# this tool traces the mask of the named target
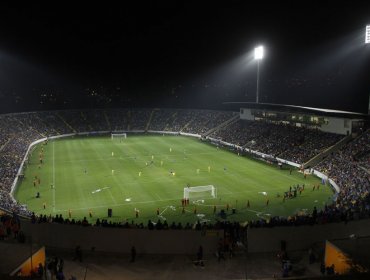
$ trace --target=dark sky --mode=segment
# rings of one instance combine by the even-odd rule
[[[149,106],[222,108],[222,103],[228,101],[255,101],[256,63],[250,60],[248,56],[257,44],[266,45],[266,57],[261,63],[260,98],[262,102],[280,103],[366,112],[370,90],[369,74],[370,68],[370,45],[365,47],[363,38],[366,23],[370,23],[370,3],[364,1],[279,1],[253,4],[248,1],[123,1],[100,1],[100,5],[89,2],[76,4],[59,1],[48,5],[33,3],[29,6],[0,4],[0,108],[4,111],[15,111],[85,107]]]

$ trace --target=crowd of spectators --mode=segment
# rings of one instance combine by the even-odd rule
[[[17,203],[10,194],[13,183],[28,147],[34,140],[49,136],[70,133],[94,131],[139,130],[154,130],[184,132],[203,134],[235,116],[235,112],[212,111],[206,110],[149,109],[115,109],[111,110],[96,110],[37,112],[5,115],[0,115],[0,207],[28,216],[32,215],[25,206]],[[312,215],[301,215],[285,218],[273,218],[269,221],[260,221],[252,222],[250,226],[260,226],[266,224],[270,226],[315,223],[322,223],[335,220],[347,220],[368,215],[369,209],[369,174],[365,171],[369,169],[369,144],[369,130],[318,165],[317,169],[326,173],[337,182],[341,190],[336,203],[317,214],[313,222]],[[322,132],[318,130],[281,124],[268,123],[259,121],[245,121],[239,120],[215,132],[210,136],[224,141],[300,163],[304,162],[341,139],[341,136]],[[86,225],[88,221],[70,221],[61,217],[50,218],[44,217],[37,218],[43,221],[67,223]],[[154,229],[158,224],[163,229],[182,229],[199,227],[199,225],[164,224],[158,223],[153,223]],[[147,225],[127,223],[117,224],[102,220],[96,226],[143,227],[150,227]]]
[[[136,224],[132,219],[130,223],[128,220],[123,222],[114,222],[97,218],[95,223],[90,223],[85,216],[82,220],[77,220],[69,218],[65,218],[61,215],[51,216],[52,215],[47,216],[45,215],[37,216],[33,212],[31,216],[31,221],[33,224],[48,223],[55,223],[67,225],[74,225],[86,227],[90,227],[91,226],[96,227],[113,228],[136,229],[161,230],[193,230],[202,231],[211,229],[216,230],[225,230],[225,243],[229,246],[235,246],[236,241],[242,241],[245,237],[245,227],[242,227],[238,222],[230,222],[226,220],[209,223],[197,221],[196,223],[190,223],[182,224],[181,222],[175,223],[176,222],[169,223],[165,220],[158,219],[156,222],[150,220],[145,224],[141,222]]]
[[[153,111],[153,115],[150,124],[150,129],[158,131],[170,131],[190,133],[203,135],[210,130],[218,126],[226,121],[230,119],[236,114],[235,112],[221,111],[199,110],[189,110],[167,109],[158,109]]]
[[[160,130],[179,131],[183,128],[192,123],[194,126],[194,130],[189,127],[187,131],[192,132],[204,132],[216,125],[220,124],[233,114],[229,112],[207,111],[198,110],[130,109],[113,109],[111,110],[82,110],[31,112],[27,113],[0,115],[0,208],[6,209],[29,216],[31,213],[27,211],[25,205],[20,205],[14,200],[10,194],[13,183],[18,173],[19,168],[30,144],[36,140],[42,138],[57,135],[82,132],[103,131],[136,130]]]
[[[316,169],[326,174],[331,178],[340,186],[341,190],[337,198],[337,202],[338,208],[347,209],[357,209],[369,211],[370,203],[368,202],[370,189],[370,173],[363,161],[368,162],[368,159],[358,158],[358,154],[366,154],[366,151],[369,151],[369,137],[370,131],[368,130],[349,143],[340,150],[332,154],[322,162],[316,166]]]
[[[20,225],[19,220],[17,216],[13,216],[3,213],[1,214],[0,215],[0,240],[5,240],[3,239],[11,238],[18,239],[20,236]]]
[[[181,129],[182,132],[189,133],[193,133],[201,135],[205,134],[209,130],[218,126],[226,121],[230,119],[234,116],[234,112],[222,111],[209,111],[191,110],[192,118],[191,120],[186,126]]]
[[[323,132],[317,129],[299,127],[286,124],[279,124],[262,121],[255,121],[239,120],[224,129],[217,131],[211,135],[211,137],[230,143],[244,147],[250,148],[253,150],[298,163],[302,164],[332,145],[339,141],[342,137],[341,135]]]
[[[370,130],[367,130],[359,137],[355,143],[353,143],[354,147],[352,148],[353,150],[353,158],[354,162],[358,164],[360,166],[368,170],[370,170]]]

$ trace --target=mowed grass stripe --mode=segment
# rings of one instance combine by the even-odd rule
[[[243,157],[192,138],[175,136],[158,136],[128,135],[128,138],[121,141],[107,137],[87,137],[64,139],[49,142],[44,148],[45,154],[45,164],[38,170],[38,154],[41,149],[41,145],[37,147],[32,155],[23,181],[16,191],[16,198],[22,203],[27,204],[30,209],[42,214],[52,214],[52,191],[50,187],[52,179],[52,145],[55,145],[55,157],[56,211],[65,216],[71,208],[73,218],[87,217],[89,208],[93,211],[92,222],[98,217],[103,218],[107,217],[107,208],[113,208],[113,220],[121,221],[134,219],[138,222],[145,222],[149,219],[157,220],[156,209],[167,209],[163,215],[170,222],[194,222],[200,218],[193,213],[195,206],[198,213],[205,214],[204,219],[214,221],[220,218],[213,214],[213,205],[217,205],[217,213],[228,204],[238,210],[234,215],[229,212],[228,219],[244,221],[250,219],[255,219],[266,214],[287,216],[303,209],[311,211],[314,206],[322,208],[332,195],[330,188],[323,185],[319,191],[312,192],[312,184],[321,183],[318,179],[310,176],[305,180],[301,174],[295,171],[290,176],[288,170],[282,170],[259,161]],[[180,201],[183,194],[183,189],[188,183],[192,186],[207,185],[211,184],[217,187],[218,196],[215,200],[205,193],[201,198],[204,202],[187,208],[186,214],[182,214]],[[277,198],[277,192],[281,195],[293,185],[306,183],[306,191],[299,197],[283,202],[281,198]],[[37,189],[32,186],[32,174],[39,174],[43,183]],[[134,209],[140,209],[140,217],[136,220]],[[35,199],[36,190],[40,191],[42,199]],[[245,203],[250,200],[251,208],[247,209]],[[45,211],[42,206],[44,200],[48,205]],[[172,177],[170,170],[174,171],[176,175]],[[266,199],[270,200],[269,206],[266,206]],[[264,196],[261,192],[267,192],[269,196]],[[208,165],[212,170],[208,173]],[[173,205],[177,208],[168,208]]]

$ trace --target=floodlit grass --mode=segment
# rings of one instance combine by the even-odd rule
[[[228,220],[237,221],[244,221],[272,215],[288,216],[301,211],[312,211],[313,207],[322,208],[326,203],[330,203],[333,193],[329,187],[320,185],[319,191],[312,191],[313,184],[320,184],[319,179],[309,175],[305,180],[302,174],[294,170],[290,176],[289,170],[282,170],[259,161],[243,157],[192,138],[176,136],[158,136],[128,135],[127,139],[120,140],[107,137],[89,137],[73,138],[51,141],[46,145],[40,145],[33,151],[28,165],[25,171],[25,178],[17,188],[16,199],[23,204],[27,204],[29,209],[37,213],[51,215],[61,214],[68,218],[70,210],[72,218],[89,218],[89,210],[94,217],[89,221],[94,221],[98,218],[107,218],[107,209],[112,207],[113,217],[109,220],[142,222],[146,224],[148,220],[166,219],[169,223],[176,222],[194,222],[198,220],[214,221],[221,218],[217,215],[224,208]],[[182,211],[181,201],[184,187],[189,186],[214,185],[217,189],[217,199],[212,198],[210,193],[204,193],[188,206]],[[295,198],[283,201],[282,196],[293,185],[305,184],[305,191]],[[43,147],[44,151],[43,165],[39,166],[39,155]],[[40,185],[32,186],[35,175],[41,180]],[[139,218],[135,218],[135,209],[139,210]],[[236,208],[236,213],[232,214],[231,208]],[[41,198],[34,197],[39,191]],[[246,208],[249,199],[251,208]],[[157,217],[158,208],[161,215]],[[227,203],[230,209],[226,212]],[[269,198],[269,206],[265,205]],[[171,175],[172,170],[176,175]]]

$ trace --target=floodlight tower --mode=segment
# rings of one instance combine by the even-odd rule
[[[263,46],[259,46],[254,49],[254,57],[256,61],[257,59],[257,77],[256,94],[256,103],[259,103],[259,70],[260,62],[263,58],[264,54],[264,50]]]

